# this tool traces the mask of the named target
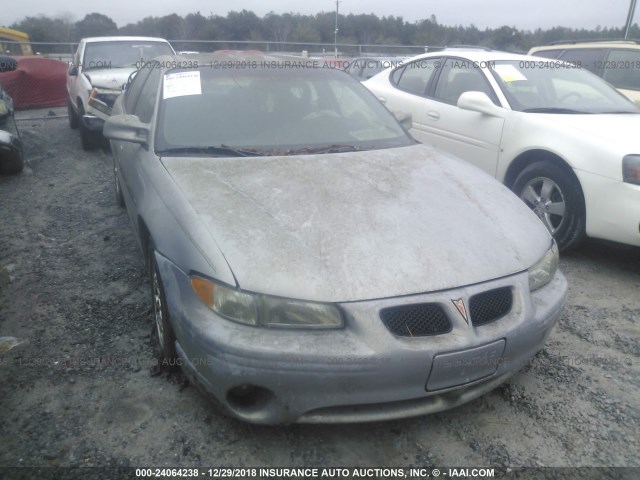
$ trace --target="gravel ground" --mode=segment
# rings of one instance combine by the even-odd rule
[[[640,467],[640,249],[591,241],[562,257],[561,266],[570,283],[569,302],[545,349],[507,384],[462,407],[444,413],[399,421],[359,425],[266,427],[244,424],[225,417],[178,374],[169,375],[155,369],[150,337],[152,322],[146,271],[126,214],[114,202],[110,153],[106,149],[88,153],[81,151],[78,133],[69,129],[64,109],[21,111],[19,124],[26,147],[26,168],[22,175],[0,177],[0,337],[16,337],[24,342],[0,356],[0,466],[357,466],[619,466]]]

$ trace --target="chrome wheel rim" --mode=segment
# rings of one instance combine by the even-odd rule
[[[154,268],[153,277],[153,295],[155,316],[156,328],[158,336],[158,342],[161,348],[163,348],[164,342],[164,330],[163,321],[162,304],[162,300],[158,278]]]
[[[555,235],[558,231],[564,225],[566,217],[566,206],[565,199],[559,186],[551,179],[544,177],[537,177],[526,183],[520,195],[520,197],[533,211],[545,225],[551,234]]]

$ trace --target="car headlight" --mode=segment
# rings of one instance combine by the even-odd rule
[[[335,305],[312,302],[308,302],[260,294],[255,294],[244,292],[218,284],[204,278],[195,275],[190,277],[192,287],[198,298],[216,313],[230,320],[249,325],[288,328],[338,328],[343,326],[342,316],[339,309]]]
[[[623,158],[622,168],[623,172],[623,182],[630,183],[640,185],[640,155],[628,155]]]
[[[542,287],[551,281],[557,270],[559,262],[559,252],[555,240],[552,246],[542,258],[542,259],[528,270],[530,291],[536,290]]]
[[[100,111],[108,115],[110,115],[113,106],[120,92],[108,90],[103,90],[95,88],[91,90],[87,103],[87,104]]]

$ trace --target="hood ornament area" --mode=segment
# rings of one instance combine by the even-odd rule
[[[457,309],[464,319],[467,324],[469,324],[468,312],[467,311],[464,301],[460,298],[461,299],[452,300],[453,303]]]

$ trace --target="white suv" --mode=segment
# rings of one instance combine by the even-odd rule
[[[640,109],[626,97],[594,74],[573,64],[537,57],[474,49],[448,49],[441,52],[426,54],[407,60],[402,66],[384,71],[363,83],[390,109],[410,113],[413,119],[412,134],[420,141],[437,146],[474,164],[507,185],[537,214],[564,249],[577,245],[585,235],[640,246]]]
[[[68,72],[67,79],[69,124],[72,129],[79,128],[83,149],[88,150],[97,147],[102,138],[102,129],[104,122],[110,115],[112,106],[130,76],[140,67],[144,67],[146,61],[161,55],[175,55],[174,50],[165,39],[150,37],[92,37],[81,40]]]

